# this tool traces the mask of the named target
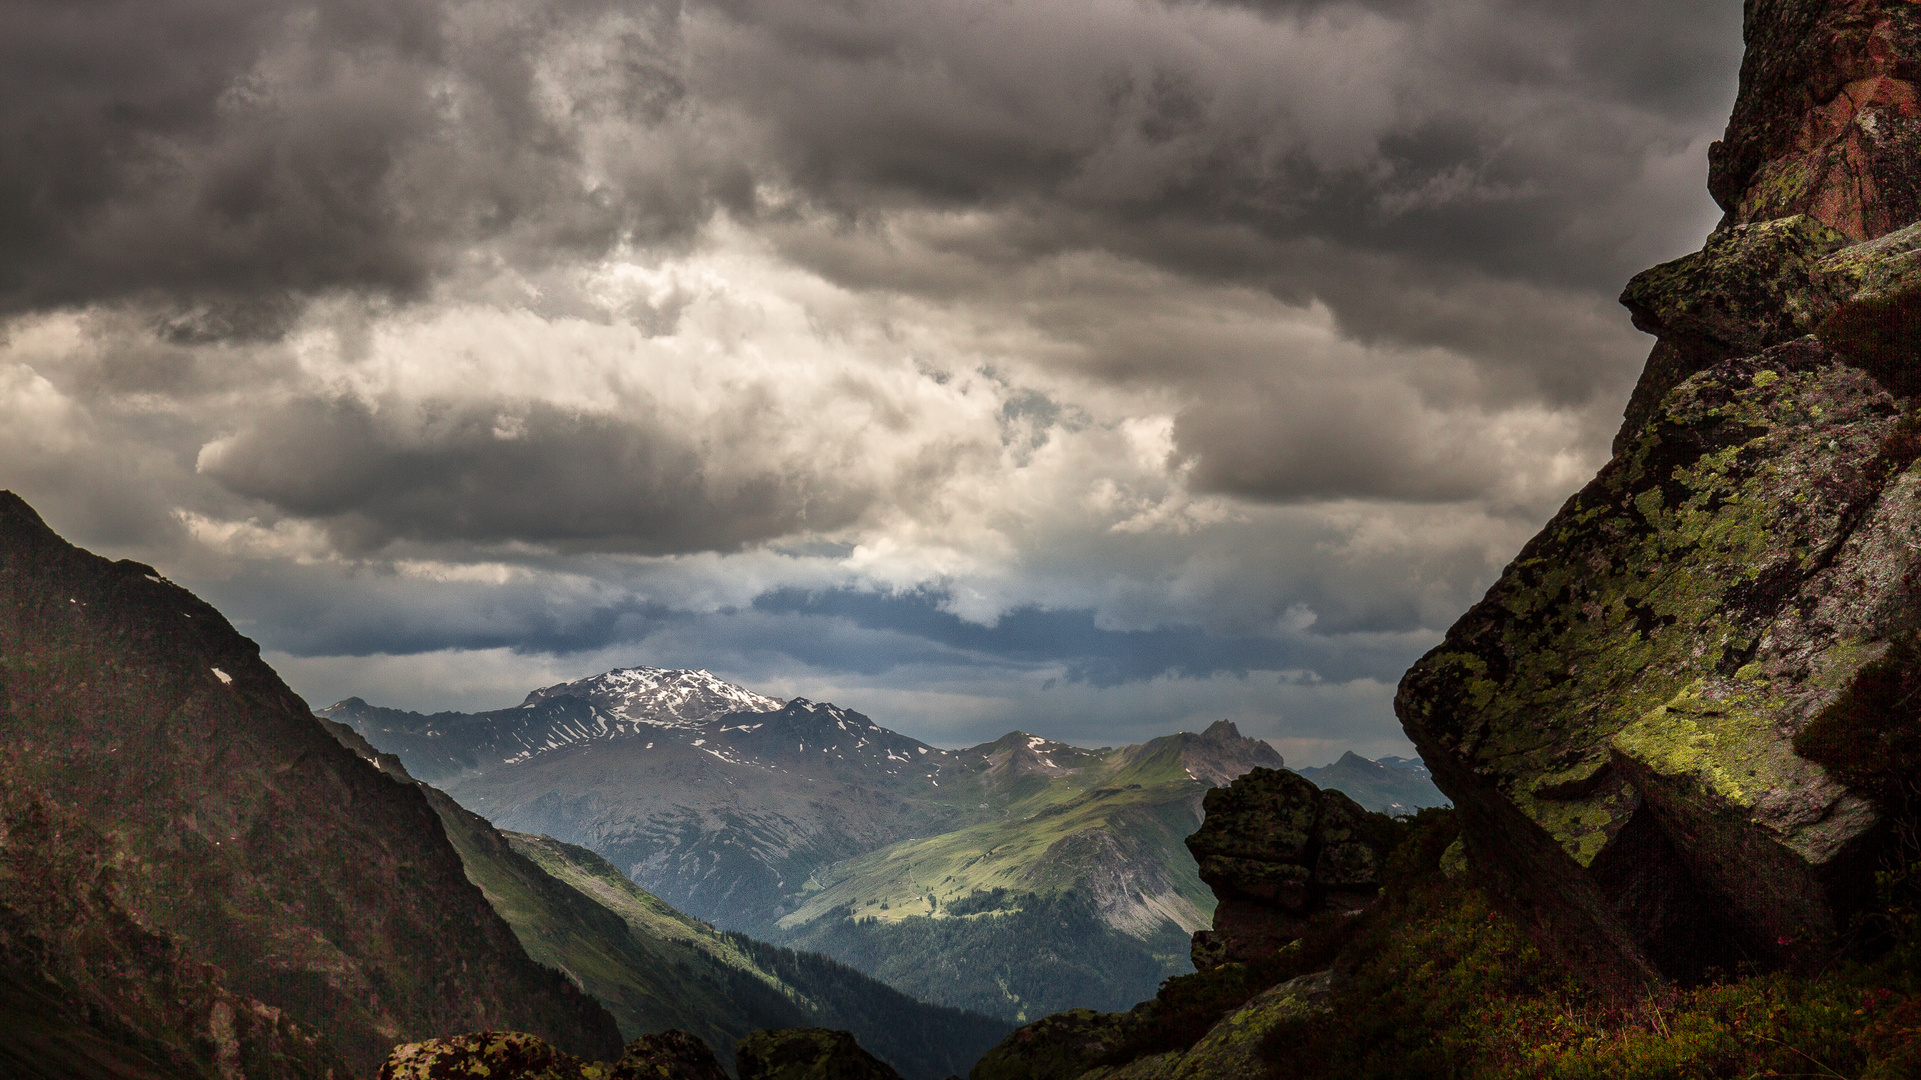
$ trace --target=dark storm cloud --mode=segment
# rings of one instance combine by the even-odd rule
[[[700,91],[771,121],[772,149],[787,174],[824,203],[855,217],[894,203],[983,205],[1033,198],[1099,214],[1116,234],[1158,219],[1244,225],[1275,241],[1309,237],[1464,266],[1614,286],[1638,254],[1614,249],[1621,237],[1572,238],[1569,225],[1596,211],[1624,217],[1648,208],[1619,205],[1651,150],[1685,141],[1724,117],[1739,56],[1739,4],[1729,0],[1629,0],[1601,5],[1514,0],[1257,4],[1266,19],[1241,27],[1199,5],[1087,8],[1078,27],[1064,7],[1041,3],[976,11],[965,5],[826,5],[804,0],[744,0],[717,6],[733,31],[712,48]]]
[[[490,243],[498,255],[534,263],[597,253],[623,237],[657,238],[682,232],[711,206],[702,176],[689,175],[669,193],[612,169],[594,176],[582,125],[602,113],[643,125],[673,103],[680,89],[658,55],[673,27],[671,12],[588,2],[467,5],[421,0],[325,0],[312,4],[258,0],[21,0],[0,7],[0,312],[141,296],[157,305],[168,328],[186,339],[270,333],[290,319],[299,295],[335,288],[364,288],[408,295]],[[535,66],[571,35],[604,30],[594,61],[574,76],[596,95],[591,102],[553,102]]]
[[[1645,347],[1612,299],[1627,275],[1691,248],[1716,212],[1704,193],[1705,149],[1733,98],[1740,0],[642,0],[15,0],[0,14],[0,356],[0,482],[32,488],[99,537],[189,551],[211,593],[272,646],[306,658],[499,649],[568,657],[671,639],[697,667],[706,648],[827,672],[896,673],[918,666],[1011,679],[1055,666],[1086,687],[1293,669],[1383,681],[1433,639],[1597,460]],[[810,562],[755,547],[824,534],[845,549]]]
[[[477,243],[525,264],[595,255],[625,237],[649,242],[684,234],[720,201],[751,214],[756,179],[791,186],[816,205],[857,218],[904,206],[1010,207],[1064,227],[1025,246],[1107,246],[1198,274],[1247,274],[1290,296],[1303,291],[1300,239],[1409,259],[1432,277],[1467,269],[1610,288],[1647,256],[1622,201],[1649,155],[1722,115],[1738,48],[1738,3],[1625,0],[1603,5],[1517,0],[1137,6],[822,3],[815,0],[735,0],[686,8],[595,2],[452,5],[429,0],[326,0],[310,6],[266,0],[22,0],[0,12],[0,306],[12,309],[159,293],[181,336],[248,334],[283,325],[298,294],[342,286],[407,293],[470,258]],[[668,121],[689,123],[712,154],[643,145],[626,158],[597,151],[595,123],[618,124],[631,141]],[[1396,325],[1392,303],[1362,307],[1327,297],[1362,332]],[[1244,229],[1266,248],[1181,243],[1182,229]]]
[[[565,590],[528,577],[472,592],[451,593],[424,579],[374,571],[347,575],[320,569],[278,572],[268,581],[243,576],[209,586],[209,599],[254,608],[263,594],[300,618],[278,620],[266,647],[298,656],[408,655],[443,649],[508,649],[521,654],[575,655],[678,639],[702,642],[699,648],[820,671],[878,676],[917,666],[1028,671],[1059,669],[1067,681],[1105,688],[1162,677],[1197,678],[1265,672],[1313,670],[1318,678],[1392,680],[1406,664],[1404,642],[1357,635],[1219,633],[1188,625],[1144,630],[1103,630],[1090,610],[1016,609],[988,627],[944,612],[938,590],[888,594],[843,589],[771,591],[744,608],[701,613],[678,610],[612,589]]]
[[[1452,350],[1478,368],[1464,418],[1520,403],[1581,410],[1623,397],[1646,347],[1612,299],[1632,273],[1689,249],[1716,214],[1705,193],[1705,145],[1725,120],[1740,54],[1739,0],[1444,0],[1214,4],[826,5],[807,0],[736,0],[691,8],[702,27],[694,93],[762,120],[764,171],[788,178],[812,205],[838,215],[870,243],[824,243],[805,229],[783,237],[785,254],[851,287],[981,295],[991,287],[952,270],[957,261],[989,274],[1065,251],[1108,251],[1195,283],[1244,283],[1292,304],[1325,304],[1341,334],[1363,344]],[[1132,383],[1170,385],[1195,400],[1177,435],[1203,489],[1261,498],[1361,496],[1452,500],[1483,493],[1502,465],[1482,452],[1456,464],[1469,424],[1453,424],[1440,444],[1413,446],[1396,409],[1341,409],[1360,385],[1331,389],[1344,419],[1382,418],[1350,434],[1381,449],[1335,465],[1299,468],[1320,439],[1308,402],[1269,378],[1293,357],[1249,354],[1238,369],[1187,348],[1101,340],[1112,313],[1089,310],[1083,323],[1052,326],[1063,337],[1093,343],[1082,371]],[[891,244],[891,213],[946,209],[991,213],[993,224],[931,247],[925,270],[910,257],[875,258]]]
[[[498,542],[517,540],[567,549],[619,550],[645,554],[738,549],[746,544],[804,530],[833,530],[854,521],[872,494],[829,485],[809,471],[781,472],[776,464],[738,476],[714,475],[710,448],[683,439],[653,410],[629,407],[620,416],[595,416],[534,401],[507,412],[497,406],[435,401],[379,410],[351,397],[332,400],[301,399],[262,414],[238,435],[209,445],[200,456],[200,471],[236,494],[265,501],[287,514],[323,522],[341,549],[352,552],[377,550],[396,540]]]
[[[754,602],[755,611],[845,620],[861,628],[900,634],[907,640],[933,643],[997,665],[1064,665],[1068,679],[1105,688],[1158,677],[1203,678],[1218,675],[1245,675],[1252,671],[1312,670],[1326,679],[1393,678],[1405,665],[1401,646],[1372,651],[1364,642],[1312,635],[1236,635],[1213,633],[1196,626],[1164,626],[1149,630],[1102,629],[1091,610],[1044,610],[1027,606],[1006,613],[992,626],[966,621],[942,609],[945,598],[935,591],[888,595],[850,590],[815,592],[783,590],[763,595]],[[799,660],[827,670],[878,673],[896,665],[927,660],[903,650],[890,653],[843,654],[823,640],[821,652],[811,652],[804,639],[795,637],[784,647]]]

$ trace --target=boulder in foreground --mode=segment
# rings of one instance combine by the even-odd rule
[[[639,1038],[627,1044],[619,1060],[613,1063],[586,1061],[556,1049],[538,1037],[522,1032],[482,1031],[397,1046],[380,1070],[377,1080],[622,1080],[728,1080],[707,1044],[683,1031],[671,1030]]]
[[[737,1047],[740,1080],[901,1080],[896,1071],[861,1048],[850,1032],[820,1028],[797,1028],[756,1032],[741,1040]]]

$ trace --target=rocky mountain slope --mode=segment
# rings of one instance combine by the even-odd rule
[[[533,694],[521,708],[484,714],[427,716],[375,709],[353,698],[319,711],[408,763],[424,761],[422,777],[438,771],[449,794],[506,829],[550,835],[597,850],[670,905],[711,922],[764,934],[786,896],[800,887],[815,867],[955,820],[953,800],[940,798],[937,771],[958,760],[951,754],[882,728],[863,715],[800,699],[767,713],[727,713],[690,723],[650,714],[639,701],[626,701],[622,719],[591,699],[607,700],[616,672],[574,685],[583,696]],[[695,673],[655,672],[668,681]],[[732,694],[768,702],[736,687]]]
[[[1395,815],[1408,815],[1424,808],[1449,805],[1447,798],[1434,784],[1430,772],[1420,760],[1392,757],[1370,760],[1350,751],[1328,766],[1302,768],[1296,771],[1323,789],[1340,791],[1368,810]]]
[[[1196,825],[1203,792],[1257,765],[1279,766],[1280,756],[1226,724],[1133,747],[1087,750],[1020,733],[962,751],[931,747],[833,705],[796,700],[768,711],[711,715],[697,721],[659,715],[629,687],[685,684],[703,674],[632,669],[536,692],[518,709],[471,715],[399,713],[351,699],[321,711],[385,749],[443,771],[450,794],[504,828],[547,835],[593,849],[662,899],[705,920],[838,958],[926,1000],[1017,1019],[1063,1003],[1061,990],[1102,1005],[1132,1000],[1186,965],[1186,937],[1207,921],[1212,902],[1180,840]],[[722,699],[771,701],[701,682]]]
[[[54,1015],[71,1036],[36,1049],[29,1038],[9,1054],[79,1054],[88,1062],[128,1061],[129,1074],[209,1076],[369,1076],[398,1040],[508,1025],[538,1032],[559,1047],[605,1058],[620,1050],[614,1020],[558,973],[534,963],[466,874],[425,796],[380,774],[329,736],[220,613],[143,565],[101,559],[61,541],[17,496],[0,492],[0,792],[0,942],[8,1023],[46,1034],[26,1017]]]

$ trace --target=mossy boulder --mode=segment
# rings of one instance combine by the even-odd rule
[[[1050,1015],[1016,1030],[981,1057],[970,1072],[970,1080],[1068,1080],[1094,1068],[1122,1047],[1139,1023],[1145,1007],[1138,1007],[1133,1012],[1105,1014],[1089,1009],[1074,1009]]]
[[[377,1074],[377,1080],[541,1080],[605,1080],[605,1066],[587,1062],[555,1048],[537,1036],[522,1032],[482,1031],[398,1045]]]
[[[1921,480],[1912,468],[1921,440],[1912,410],[1871,375],[1813,337],[1704,371],[1670,393],[1656,419],[1528,545],[1489,592],[1403,680],[1396,708],[1442,787],[1463,811],[1466,851],[1478,877],[1496,882],[1565,953],[1626,980],[1748,963],[1774,964],[1823,957],[1866,889],[1880,818],[1865,797],[1795,750],[1794,737],[1917,620],[1914,577],[1921,554]]]
[[[630,1041],[617,1063],[587,1061],[555,1048],[537,1036],[522,1032],[494,1031],[473,1032],[397,1046],[378,1072],[377,1080],[618,1080],[726,1080],[726,1075],[705,1043],[683,1031],[671,1030]]]
[[[1383,815],[1369,812],[1338,791],[1323,791],[1306,778],[1285,770],[1257,768],[1205,796],[1203,825],[1185,841],[1199,864],[1199,875],[1219,897],[1212,930],[1196,933],[1191,954],[1196,967],[1206,968],[1229,962],[1258,961],[1300,937],[1312,917],[1328,909],[1355,910],[1378,890],[1381,864],[1392,835],[1392,822]]]
[[[1331,970],[1296,977],[1265,990],[1217,1022],[1192,1047],[1143,1056],[1121,1064],[1097,1066],[1079,1074],[1079,1080],[1263,1080],[1271,1071],[1261,1057],[1261,1049],[1269,1033],[1283,1024],[1297,1022],[1328,1011],[1336,976]]]
[[[848,1031],[819,1028],[792,1028],[756,1032],[739,1041],[736,1051],[740,1080],[901,1080],[895,1070],[860,1047],[854,1036]]]
[[[707,1043],[683,1030],[672,1029],[659,1033],[640,1037],[627,1044],[620,1059],[615,1063],[610,1080],[727,1080],[727,1076]]]

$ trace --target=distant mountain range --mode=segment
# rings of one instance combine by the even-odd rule
[[[1430,773],[1420,759],[1391,756],[1370,760],[1350,751],[1329,766],[1300,768],[1296,771],[1324,790],[1339,790],[1367,809],[1396,816],[1412,814],[1423,808],[1452,805],[1434,783]]]
[[[720,681],[707,672],[636,668],[536,690],[517,708],[474,714],[420,714],[377,708],[352,698],[323,710],[502,828],[549,835],[597,852],[674,907],[721,926],[830,954],[923,999],[1017,1019],[1076,1005],[1122,1008],[1152,994],[1162,977],[1188,969],[1188,935],[1206,925],[1214,904],[1181,841],[1200,821],[1200,796],[1257,765],[1279,767],[1280,755],[1226,723],[1129,747],[1085,749],[1018,732],[967,750],[942,750],[885,728],[857,712],[800,699],[782,703]]]

